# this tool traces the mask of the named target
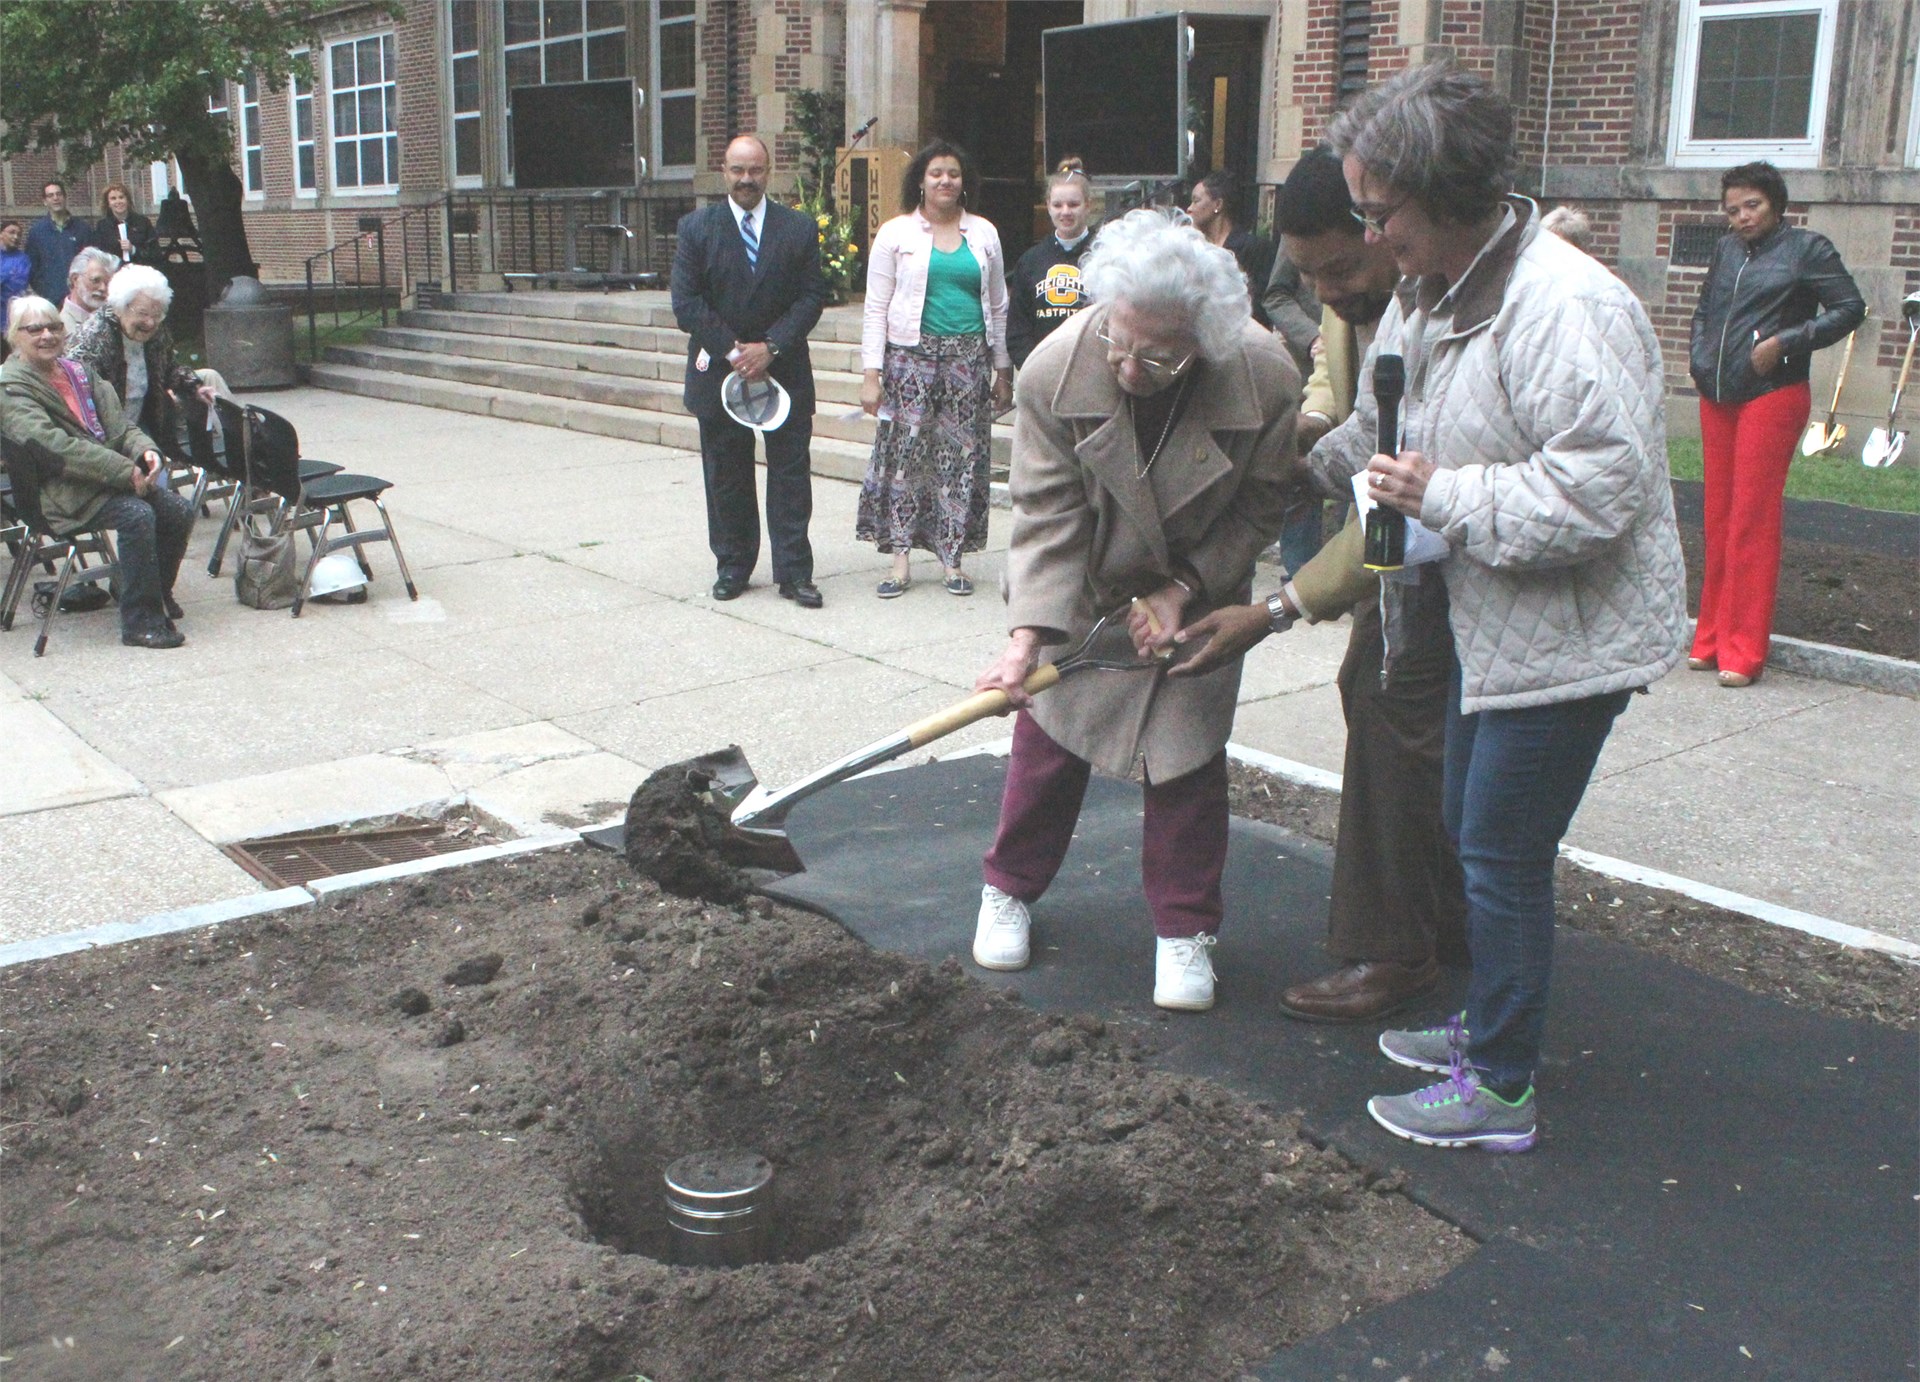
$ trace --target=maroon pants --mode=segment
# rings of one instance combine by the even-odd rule
[[[1217,933],[1222,915],[1221,882],[1228,845],[1228,781],[1224,751],[1202,767],[1168,783],[1146,783],[1141,863],[1144,887],[1157,936],[1171,938]],[[1030,904],[1042,896],[1057,874],[1071,843],[1091,769],[1089,764],[1058,745],[1024,712],[1017,714],[996,839],[983,861],[986,882]]]
[[[1700,400],[1703,451],[1705,560],[1698,620],[1691,657],[1712,660],[1720,671],[1756,676],[1766,662],[1777,592],[1782,538],[1783,494],[1789,466],[1810,412],[1810,387],[1803,381],[1735,406]]]

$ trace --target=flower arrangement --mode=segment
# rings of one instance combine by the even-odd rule
[[[845,302],[860,268],[859,256],[852,244],[853,218],[848,214],[837,212],[833,205],[831,180],[834,167],[835,145],[844,122],[844,98],[841,93],[804,89],[791,98],[795,125],[789,131],[801,145],[802,159],[793,205],[816,221],[821,265],[832,302]]]
[[[858,255],[852,243],[852,217],[835,214],[821,205],[817,199],[797,207],[814,219],[817,228],[821,267],[828,286],[830,297],[835,302],[845,301],[852,288],[854,275],[858,266]]]

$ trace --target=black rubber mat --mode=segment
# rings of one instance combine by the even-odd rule
[[[1790,1009],[1613,942],[1562,930],[1540,1093],[1543,1139],[1534,1153],[1514,1157],[1423,1149],[1382,1133],[1363,1112],[1369,1094],[1403,1092],[1424,1078],[1384,1061],[1374,1044],[1378,1029],[1311,1026],[1281,1018],[1271,1000],[1281,986],[1320,971],[1330,850],[1268,826],[1235,820],[1227,879],[1228,918],[1216,956],[1221,1001],[1208,1015],[1164,1015],[1150,1005],[1153,941],[1137,874],[1140,795],[1130,784],[1095,779],[1066,870],[1035,910],[1035,965],[1016,976],[975,972],[1045,1010],[1093,1011],[1144,1030],[1164,1067],[1212,1076],[1278,1107],[1301,1109],[1308,1131],[1364,1165],[1405,1170],[1414,1197],[1485,1244],[1469,1262],[1426,1289],[1290,1349],[1259,1372],[1264,1378],[1745,1379],[1885,1379],[1915,1376],[1920,1309],[1920,1252],[1916,1252],[1920,1046],[1913,1034]],[[980,756],[874,776],[831,789],[794,809],[789,829],[810,871],[768,886],[773,895],[830,914],[874,946],[934,960],[969,952],[983,853],[996,820],[1004,761]],[[1464,975],[1450,973],[1448,988],[1422,1018],[1458,1004]]]

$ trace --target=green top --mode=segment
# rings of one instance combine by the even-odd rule
[[[963,238],[959,248],[950,252],[933,250],[929,264],[927,286],[921,321],[922,333],[934,335],[961,335],[983,333],[985,326],[981,304],[981,272],[977,261]]]

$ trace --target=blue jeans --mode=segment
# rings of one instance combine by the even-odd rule
[[[1282,563],[1290,577],[1295,574],[1320,550],[1323,540],[1324,500],[1314,497],[1291,504],[1285,512],[1279,539]]]
[[[116,585],[123,634],[136,635],[166,620],[162,598],[172,591],[193,526],[194,512],[187,499],[171,491],[157,488],[144,498],[131,494],[117,494],[97,511],[92,526],[114,528],[120,575]]]
[[[1555,918],[1554,869],[1558,846],[1581,800],[1605,740],[1632,692],[1626,691],[1522,709],[1461,713],[1461,673],[1454,667],[1447,706],[1443,800],[1444,824],[1456,845],[1466,884],[1468,944],[1472,965],[1464,1019],[1469,1033],[1468,1057],[1498,1093],[1518,1095],[1531,1082],[1537,1063],[1548,1002]]]

